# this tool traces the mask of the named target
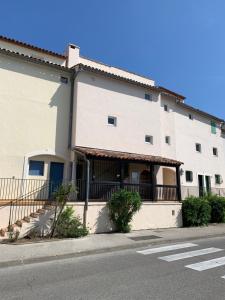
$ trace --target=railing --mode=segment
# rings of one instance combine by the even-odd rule
[[[143,183],[138,184],[128,183],[124,183],[123,188],[129,191],[136,192],[138,192],[139,193],[143,201],[146,200],[152,200],[153,196],[153,188],[151,184]]]
[[[50,181],[46,180],[26,179],[25,179],[0,178],[0,199],[3,200],[15,200],[20,198],[28,194],[30,195],[31,199],[35,199],[44,200],[49,199],[49,196],[53,187],[53,185]],[[36,191],[36,193],[33,192]]]
[[[174,201],[178,200],[178,195],[177,186],[167,185],[157,185],[155,189],[155,200],[160,201]]]
[[[62,184],[74,184],[70,181],[56,182],[44,181],[42,185],[33,190],[29,192],[24,194],[18,198],[10,201],[9,227],[18,221],[20,222],[26,218],[28,218],[28,222],[30,217],[34,216],[39,213],[44,213],[45,205],[49,205],[53,210],[54,213],[57,208],[57,202],[54,198],[54,194],[58,188]],[[76,189],[73,189],[69,196],[70,201],[74,200],[76,195]]]
[[[89,197],[91,199],[99,199],[103,201],[109,200],[114,192],[118,191],[120,188],[120,184],[119,182],[115,182],[108,181],[104,182],[90,182],[90,186]]]
[[[48,201],[39,199],[37,202],[35,199],[36,195],[40,193],[40,192],[45,194],[50,192],[49,191],[49,185],[45,185],[41,187],[41,192],[37,189],[33,191],[22,196],[18,199],[10,201],[10,208],[9,223],[9,227],[18,221],[21,222],[24,218],[28,218],[33,215],[32,214],[38,213],[47,203],[52,205],[54,204],[54,201],[52,200],[48,202]]]
[[[100,201],[107,201],[111,198],[113,193],[117,191],[121,188],[123,188],[126,190],[139,193],[143,201],[158,201],[164,201],[162,200],[171,201],[178,200],[177,186],[163,185],[156,185],[155,188],[150,184],[146,183],[135,184],[133,183],[121,183],[117,181],[91,181],[89,189],[89,201],[97,200]],[[83,201],[86,197],[86,180],[77,180],[77,201]]]
[[[204,194],[208,194],[210,193],[225,197],[225,188],[200,188],[196,186],[183,186],[181,187],[182,199],[188,198],[186,197],[193,196],[198,197],[204,195]]]

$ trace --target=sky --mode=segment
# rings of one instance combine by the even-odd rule
[[[33,44],[37,46],[58,52],[64,52],[68,43],[73,43],[79,46],[82,55],[147,76],[155,80],[157,85],[163,86],[185,96],[187,103],[221,118],[225,119],[225,102],[223,90],[225,85],[225,0],[219,0],[73,0],[13,0],[9,1],[1,1],[0,34],[9,37]]]

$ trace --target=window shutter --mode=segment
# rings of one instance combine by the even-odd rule
[[[212,134],[216,134],[216,123],[213,121],[211,121],[211,132]]]

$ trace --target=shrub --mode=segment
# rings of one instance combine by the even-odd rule
[[[116,192],[112,195],[112,199],[109,201],[107,205],[109,209],[110,214],[110,218],[116,226],[118,232],[129,232],[131,228],[130,223],[131,222],[134,215],[138,210],[140,210],[142,203],[140,195],[136,192],[132,192],[122,189],[117,192]]]
[[[66,238],[76,238],[80,237],[85,236],[88,234],[88,229],[83,226],[79,217],[78,216],[74,216],[74,211],[72,207],[66,207],[63,211],[59,217],[56,225],[55,234],[57,237]]]
[[[187,227],[192,226],[197,226],[208,225],[209,222],[211,218],[211,208],[207,200],[203,198],[192,197],[188,197],[187,199],[183,201],[182,206],[183,225]]]
[[[209,204],[210,204],[211,208],[211,218],[210,222],[215,223],[221,223],[225,222],[225,198],[215,195],[212,194],[205,197]]]

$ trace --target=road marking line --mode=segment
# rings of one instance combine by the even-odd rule
[[[177,244],[166,246],[159,247],[155,248],[146,249],[144,250],[138,251],[136,252],[144,255],[147,255],[162,252],[171,251],[181,249],[192,247],[198,246],[197,244],[189,243],[183,243],[181,244]]]
[[[218,267],[225,265],[225,257],[219,257],[221,258],[211,259],[213,260],[203,261],[198,263],[192,264],[185,266],[185,267],[198,271],[202,271]]]
[[[185,252],[177,254],[170,255],[161,257],[158,258],[160,259],[169,262],[175,261],[187,258],[198,256],[204,255],[221,251],[223,251],[223,249],[215,248],[211,247],[213,248],[207,248],[194,251]]]
[[[220,277],[223,279],[225,279],[225,275]]]

